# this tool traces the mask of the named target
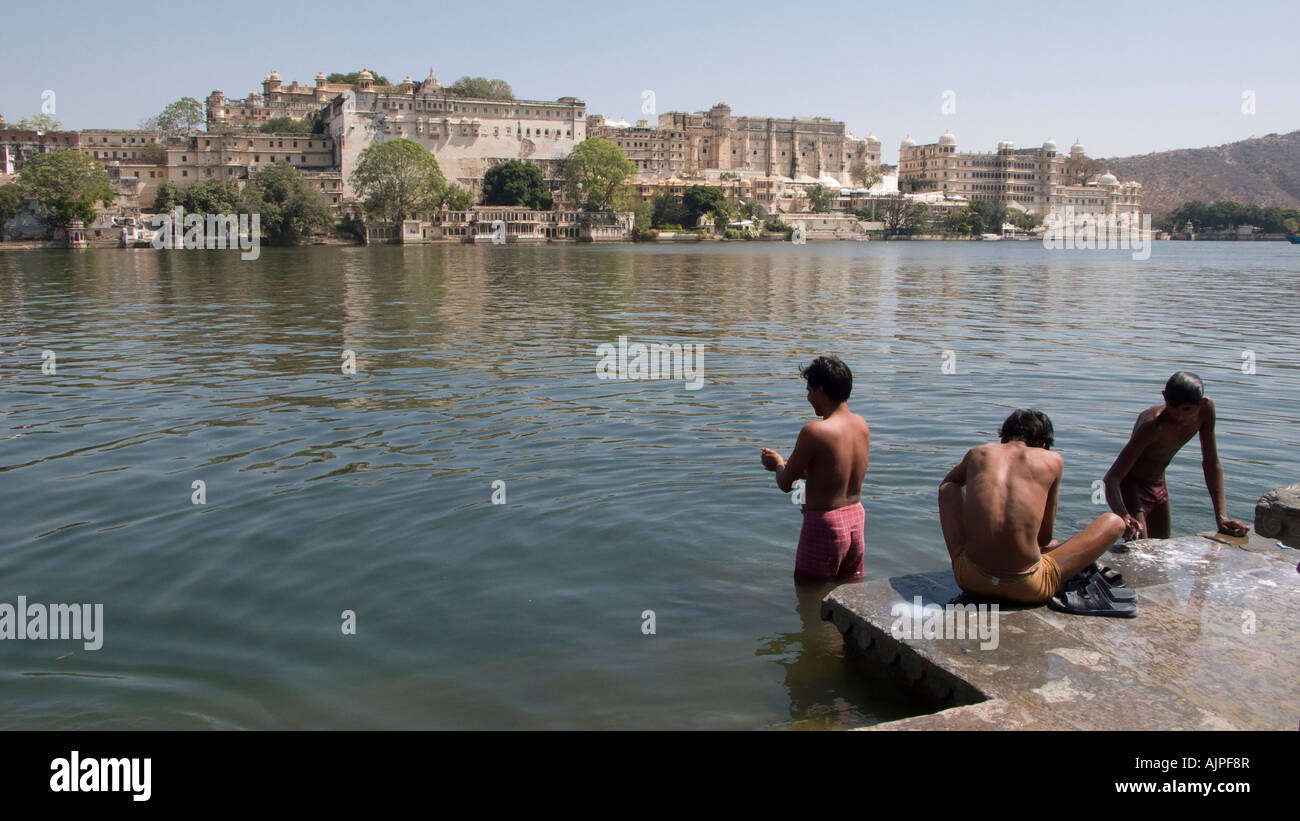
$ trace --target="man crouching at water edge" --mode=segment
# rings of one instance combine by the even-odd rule
[[[1125,522],[1113,513],[1103,514],[1082,532],[1060,544],[1052,535],[1063,468],[1063,457],[1049,450],[1054,441],[1053,426],[1046,415],[1036,410],[1016,410],[1002,423],[999,442],[973,447],[947,475],[939,489],[940,522],[958,586],[970,594],[1022,603],[1045,603],[1054,596],[1059,586],[1086,568],[1123,535]]]
[[[799,372],[807,384],[807,399],[822,420],[808,423],[801,430],[788,462],[772,449],[762,448],[761,461],[765,468],[776,473],[776,481],[782,492],[790,492],[796,479],[806,479],[803,521],[796,557],[794,576],[796,581],[814,583],[862,578],[865,512],[860,502],[861,486],[867,468],[870,432],[866,420],[849,410],[846,403],[852,391],[852,375],[848,366],[835,356],[820,356]]]
[[[1215,404],[1205,395],[1203,381],[1193,373],[1179,371],[1170,377],[1163,392],[1164,403],[1148,408],[1139,415],[1129,440],[1105,476],[1106,498],[1112,510],[1126,522],[1125,538],[1169,538],[1171,529],[1170,504],[1165,472],[1174,455],[1195,436],[1199,434],[1204,478],[1212,503],[1218,532],[1235,536],[1245,536],[1249,529],[1244,523],[1230,518],[1226,511],[1223,469],[1217,452]]]

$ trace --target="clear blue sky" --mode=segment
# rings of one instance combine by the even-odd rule
[[[215,88],[242,97],[275,68],[285,81],[311,82],[317,71],[350,71],[365,66],[392,79],[423,79],[431,66],[444,84],[466,74],[506,79],[520,98],[547,99],[571,95],[587,101],[589,112],[632,121],[640,117],[642,90],[654,90],[658,111],[703,109],[724,99],[739,116],[823,115],[842,120],[859,137],[874,132],[884,143],[886,162],[894,162],[903,136],[931,143],[948,127],[964,150],[993,150],[1000,138],[1030,146],[1052,136],[1064,151],[1078,136],[1093,156],[1117,156],[1184,147],[1199,147],[1300,128],[1300,83],[1296,83],[1300,2],[1080,2],[1054,6],[1036,2],[959,3],[767,2],[489,2],[207,2],[125,6],[75,1],[55,4],[11,3],[4,15],[0,111],[10,123],[40,111],[43,90],[55,91],[56,115],[66,128],[131,127],[182,95],[202,99]],[[1244,90],[1254,91],[1256,114],[1241,113]],[[943,93],[955,92],[956,114],[942,113]]]

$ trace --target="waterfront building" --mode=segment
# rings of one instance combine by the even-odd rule
[[[1077,214],[1086,212],[1100,217],[1141,213],[1141,184],[1136,182],[1121,182],[1111,174],[1095,174],[1083,144],[1076,142],[1066,156],[1058,153],[1057,144],[1049,139],[1037,148],[1018,148],[1010,141],[1001,141],[993,153],[958,152],[956,137],[947,131],[933,144],[919,145],[908,136],[900,143],[899,186],[904,193],[936,192],[948,197],[995,200],[1033,215],[1064,215],[1068,205]]]
[[[221,90],[215,90],[208,95],[205,106],[208,131],[219,131],[231,128],[257,128],[272,119],[286,117],[297,120],[316,115],[331,99],[344,92],[357,89],[358,84],[330,83],[322,72],[318,72],[312,86],[300,85],[296,80],[286,86],[282,82],[279,74],[273,70],[262,83],[263,93],[253,92],[241,99],[227,99]]]
[[[685,167],[686,149],[686,134],[680,130],[650,126],[647,120],[638,120],[635,125],[629,125],[625,122],[607,120],[603,115],[590,115],[587,119],[587,136],[605,139],[615,143],[636,166],[639,177],[666,179],[678,176]]]
[[[452,242],[490,244],[494,242],[517,243],[628,241],[632,238],[634,214],[630,212],[595,213],[572,210],[537,211],[520,207],[475,206],[465,211],[443,210],[404,221],[399,225],[391,221],[366,221],[364,234],[366,244]]]
[[[479,192],[483,175],[492,165],[514,159],[529,161],[538,166],[553,192],[561,189],[563,163],[573,149],[586,138],[586,104],[575,97],[561,97],[554,101],[463,98],[443,88],[431,70],[425,80],[417,84],[408,78],[398,87],[375,87],[371,73],[363,70],[353,93],[336,95],[321,113],[328,134],[333,140],[335,165],[343,175],[345,199],[357,197],[348,181],[366,147],[400,137],[419,143],[434,155],[447,181]]]
[[[589,119],[589,134],[613,140],[637,166],[640,177],[670,178],[722,170],[748,177],[784,177],[791,180],[829,178],[841,185],[852,186],[851,169],[859,159],[871,167],[879,167],[882,146],[873,134],[862,140],[847,132],[843,122],[820,116],[783,118],[736,116],[725,102],[719,102],[707,111],[669,112],[659,115],[656,127],[643,120],[632,126],[595,117]]]
[[[44,132],[13,127],[0,127],[0,179],[7,179],[18,172],[27,158],[37,154],[58,150],[75,150],[81,145],[81,134],[73,131],[54,131]]]

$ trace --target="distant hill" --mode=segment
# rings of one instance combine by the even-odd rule
[[[1104,159],[1101,163],[1122,181],[1135,180],[1143,185],[1143,210],[1156,215],[1169,211],[1190,200],[1210,202],[1232,200],[1245,205],[1300,207],[1300,130],[1286,134],[1272,134],[1209,148],[1176,150],[1129,157]]]

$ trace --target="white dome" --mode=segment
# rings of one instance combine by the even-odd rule
[[[1108,172],[1101,176],[1098,183],[1105,186],[1118,185],[1119,183],[1118,179],[1108,171]]]
[[[916,143],[909,135],[902,140],[900,144],[900,148],[912,148],[916,146]]]
[[[956,146],[956,137],[947,131],[940,137],[938,143],[941,146]]]
[[[1056,152],[1058,149],[1057,144],[1053,140],[1049,138],[1044,142],[1042,147],[1044,151],[1052,152]]]
[[[865,139],[869,142],[879,142],[878,138],[873,134],[869,133]]]
[[[1085,154],[1086,150],[1084,146],[1080,142],[1076,141],[1077,142],[1071,146],[1070,153],[1073,154]]]

